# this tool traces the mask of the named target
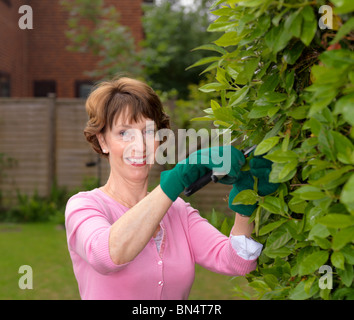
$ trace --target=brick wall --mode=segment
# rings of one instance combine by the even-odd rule
[[[27,43],[28,42],[27,33],[18,27],[18,22],[20,15],[18,12],[19,7],[24,4],[24,1],[18,0],[12,0],[10,7],[4,2],[0,0],[0,71],[11,75],[11,96],[26,96],[29,94],[28,87],[28,72],[27,68],[28,64]]]
[[[96,58],[89,54],[67,52],[66,47],[69,43],[65,35],[67,14],[59,5],[59,0],[44,1],[40,0],[12,0],[9,8],[4,2],[0,1],[0,49],[0,71],[11,73],[12,97],[26,97],[33,96],[33,81],[56,80],[57,97],[75,97],[75,81],[91,80],[83,73],[96,63]],[[106,0],[107,5],[115,5],[121,15],[121,23],[130,27],[137,44],[143,37],[143,32],[141,22],[142,11],[141,6],[142,0]],[[21,16],[18,12],[19,7],[24,4],[29,4],[33,10],[33,30],[21,30],[18,26],[18,21]]]

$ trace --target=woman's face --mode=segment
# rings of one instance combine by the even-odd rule
[[[143,118],[137,122],[129,122],[123,111],[113,124],[112,129],[107,129],[106,134],[99,134],[98,138],[102,149],[108,152],[111,169],[114,174],[124,178],[129,181],[134,182],[143,182],[146,180],[155,160],[155,151],[159,145],[159,141],[155,141],[155,134],[156,128],[155,123],[151,119]]]

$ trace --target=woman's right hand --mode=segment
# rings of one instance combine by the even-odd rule
[[[228,145],[228,146],[215,147],[199,150],[193,153],[186,159],[176,164],[176,165],[172,170],[168,170],[161,173],[161,178],[160,185],[165,194],[173,201],[175,201],[181,192],[186,188],[203,176],[210,170],[224,174],[226,174],[225,178],[220,179],[219,182],[225,184],[232,184],[236,182],[241,172],[241,168],[245,163],[245,158],[241,151],[238,150],[232,146]]]

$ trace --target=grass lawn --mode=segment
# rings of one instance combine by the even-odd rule
[[[17,300],[21,299],[38,300],[64,300],[80,299],[75,278],[73,274],[71,261],[68,252],[67,248],[65,231],[50,223],[43,224],[0,224],[0,250],[1,254],[0,263],[0,300]],[[196,278],[190,296],[190,300],[225,300],[238,299],[232,294],[233,283],[237,282],[241,285],[247,281],[242,278],[234,278],[213,273],[197,265],[196,270]],[[19,274],[19,268],[23,265],[28,265],[32,267],[33,273],[33,290],[24,290],[20,289],[18,283],[20,278],[24,274]]]

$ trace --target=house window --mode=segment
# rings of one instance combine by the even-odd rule
[[[75,85],[75,89],[76,93],[75,93],[77,98],[82,98],[86,99],[91,92],[93,88],[93,82],[89,81],[76,81]]]
[[[56,93],[56,82],[52,80],[47,80],[43,81],[34,81],[34,97],[47,97],[49,93]]]
[[[0,72],[0,97],[10,97],[11,95],[10,89],[11,91],[10,84],[10,75],[6,73],[2,72]]]

